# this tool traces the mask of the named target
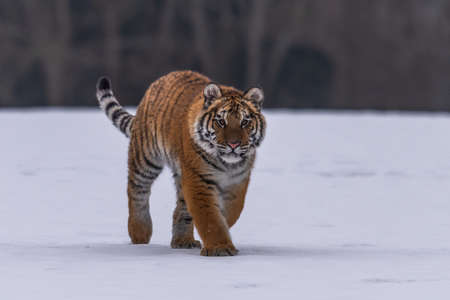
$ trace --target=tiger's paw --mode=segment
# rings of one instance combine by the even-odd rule
[[[205,256],[233,256],[237,255],[239,251],[232,245],[225,245],[221,246],[211,247],[206,247],[202,248],[200,255]]]
[[[137,220],[132,218],[129,218],[128,227],[129,235],[133,244],[148,244],[151,238],[152,232],[152,225],[151,220],[147,220],[146,222]]]
[[[184,249],[201,248],[201,242],[193,239],[173,239],[171,243],[171,247],[175,249]]]

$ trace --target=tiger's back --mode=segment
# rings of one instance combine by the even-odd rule
[[[181,134],[186,123],[189,109],[194,104],[195,98],[210,80],[206,77],[196,72],[188,71],[174,71],[160,78],[150,85],[138,107],[133,128],[137,146],[142,147],[148,147],[150,152],[157,154],[158,158],[162,163],[168,163],[173,169],[173,161],[178,160],[182,146]]]
[[[135,118],[128,114],[114,97],[108,79],[99,80],[97,95],[101,106],[116,127],[130,138],[128,165],[129,233],[133,243],[148,243],[152,233],[152,223],[149,210],[150,187],[162,170],[164,165],[168,165],[172,171],[177,192],[177,205],[173,215],[172,240],[171,244],[173,248],[185,248],[200,247],[201,243],[193,238],[194,223],[203,242],[202,255],[233,255],[238,252],[232,243],[228,230],[237,220],[243,208],[245,196],[255,157],[255,150],[264,136],[265,122],[260,110],[263,96],[261,90],[254,88],[244,93],[231,87],[212,84],[208,78],[198,73],[190,71],[178,71],[167,74],[151,84],[138,107]]]

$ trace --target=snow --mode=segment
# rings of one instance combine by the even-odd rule
[[[126,167],[127,141],[98,110],[0,110],[1,161],[0,178],[0,299],[193,299],[374,299],[450,299],[450,141],[448,137],[450,118],[447,114],[401,114],[267,111],[268,130],[267,137],[259,151],[243,214],[232,230],[233,241],[240,252],[236,257],[201,257],[198,250],[174,250],[169,247],[172,211],[175,205],[175,193],[170,173],[165,171],[153,186],[151,202],[154,231],[150,245],[131,245],[127,233]]]

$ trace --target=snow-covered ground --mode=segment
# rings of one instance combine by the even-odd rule
[[[267,137],[260,150],[243,214],[232,230],[233,241],[241,252],[235,257],[201,257],[198,250],[174,250],[169,247],[172,209],[175,205],[175,193],[169,172],[165,171],[153,187],[151,202],[154,232],[150,245],[131,245],[127,236],[126,163],[127,141],[98,110],[0,111],[0,186],[0,299],[230,299],[409,299],[450,299],[450,115],[417,114],[413,115],[357,113],[267,112],[268,128]]]

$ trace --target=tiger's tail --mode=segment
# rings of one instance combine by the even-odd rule
[[[97,83],[97,89],[96,94],[99,104],[100,108],[104,111],[107,116],[112,122],[114,126],[122,132],[125,136],[130,137],[131,132],[131,128],[135,117],[131,114],[126,111],[120,104],[113,94],[111,82],[107,77],[101,76]]]

